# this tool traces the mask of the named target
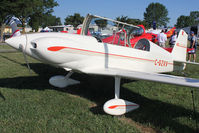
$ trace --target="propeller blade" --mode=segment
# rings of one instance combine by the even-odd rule
[[[23,49],[23,53],[22,51],[24,58],[24,59],[27,65],[29,72],[30,73],[31,73],[30,66],[25,53]]]
[[[29,72],[30,74],[31,72],[29,62],[28,62],[26,54],[26,49],[28,44],[28,40],[27,35],[26,33],[26,42],[25,49],[24,47],[22,51],[24,58],[24,59],[27,65]]]

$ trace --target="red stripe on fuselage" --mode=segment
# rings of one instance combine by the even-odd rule
[[[82,49],[69,47],[57,46],[52,46],[54,47],[49,47],[48,50],[51,51],[55,51],[53,52],[58,51],[59,51],[63,49],[70,49],[82,51],[96,53],[101,54],[105,54],[109,55],[122,57],[126,58],[130,58],[142,60],[155,62],[157,60],[147,59],[136,57],[134,57],[122,55],[113,54],[101,52],[89,50]],[[173,65],[173,63],[169,63],[167,64]]]
[[[183,48],[188,48],[184,46],[179,44],[178,42],[176,45]]]
[[[48,50],[51,51],[59,51],[67,47],[60,46],[56,46],[54,47],[49,47]]]

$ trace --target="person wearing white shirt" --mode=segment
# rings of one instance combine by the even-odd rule
[[[158,41],[158,45],[161,47],[164,47],[165,49],[165,44],[167,40],[167,37],[165,33],[164,34],[164,30],[162,30],[160,34],[159,33],[157,37]]]

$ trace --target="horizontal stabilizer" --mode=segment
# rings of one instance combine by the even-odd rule
[[[195,62],[185,61],[176,61],[174,62],[184,63],[188,64],[199,65],[199,62]]]

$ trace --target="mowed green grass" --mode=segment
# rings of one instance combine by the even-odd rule
[[[7,133],[12,132],[16,133],[27,132],[39,133],[50,132],[54,133],[58,132],[71,133],[71,132],[78,133],[100,133],[104,132],[109,133],[161,133],[192,133],[196,132],[196,120],[199,120],[199,91],[196,89],[152,82],[127,80],[126,79],[122,80],[121,89],[121,98],[134,102],[140,105],[140,108],[134,111],[119,117],[116,117],[108,115],[103,112],[103,104],[108,100],[114,98],[114,78],[103,76],[94,76],[76,73],[71,77],[82,82],[78,85],[70,86],[63,89],[56,88],[49,85],[48,80],[51,76],[58,75],[63,75],[68,74],[64,70],[47,65],[28,57],[31,69],[30,73],[26,66],[22,53],[16,52],[18,53],[0,53],[0,133]],[[187,65],[187,69],[184,71],[187,77],[199,78],[199,66],[195,65]],[[194,98],[196,106],[196,112],[194,115],[191,90],[194,90]],[[0,46],[1,49],[8,49],[11,47],[5,46]],[[171,73],[173,74],[183,76],[181,73]]]

